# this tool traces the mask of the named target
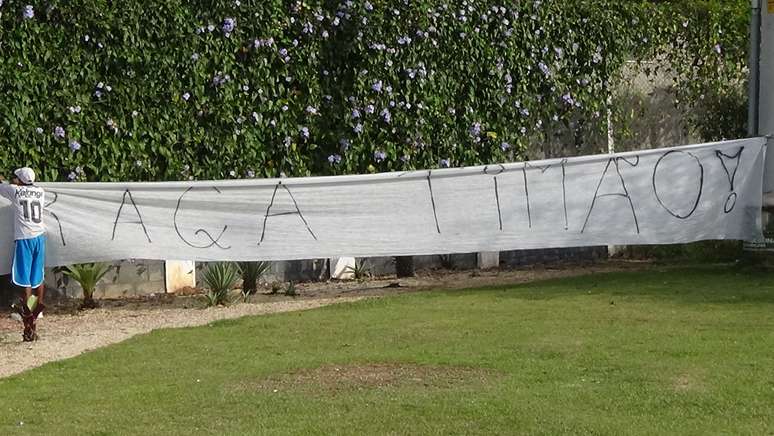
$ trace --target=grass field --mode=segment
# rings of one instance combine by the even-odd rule
[[[657,270],[646,272],[612,273],[490,289],[406,294],[303,312],[239,319],[197,328],[158,331],[75,358],[49,365],[0,381],[0,434],[351,434],[355,435],[394,434],[769,434],[774,432],[774,273],[744,271],[726,267]]]

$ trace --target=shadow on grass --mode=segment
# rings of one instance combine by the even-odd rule
[[[447,295],[458,295],[462,293],[493,292],[500,298],[514,298],[532,300],[544,300],[589,295],[606,295],[612,298],[633,297],[659,299],[667,299],[688,304],[704,303],[719,304],[751,304],[755,303],[774,304],[774,270],[730,265],[704,265],[685,267],[655,266],[647,271],[596,273],[574,277],[552,279],[524,284],[502,285],[458,291],[441,291]]]

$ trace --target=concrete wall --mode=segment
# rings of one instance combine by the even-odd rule
[[[163,261],[143,260],[132,260],[134,261],[112,262],[113,267],[100,282],[95,293],[95,298],[107,298],[130,297],[146,295],[153,293],[163,293],[165,289],[165,270]],[[82,291],[80,285],[61,272],[53,269],[47,269],[45,280],[47,292],[60,296],[72,298],[82,298]]]
[[[113,298],[134,297],[165,292],[165,265],[163,261],[143,260],[113,262],[113,268],[100,283],[95,294],[95,298]],[[510,268],[541,264],[550,264],[564,262],[587,262],[607,258],[607,247],[586,247],[584,248],[522,250],[501,252],[499,257],[500,267]],[[312,259],[295,261],[272,262],[270,271],[262,280],[267,283],[292,281],[296,282],[322,280],[328,280],[328,259]],[[415,256],[415,266],[417,270],[449,269],[454,270],[472,270],[477,268],[477,253],[447,255]],[[72,298],[82,298],[82,291],[79,285],[59,271],[48,269],[46,273],[46,284],[49,300],[63,297]],[[364,259],[359,257],[358,262],[367,262],[371,273],[376,276],[389,276],[395,274],[395,263],[393,257],[377,257]],[[0,304],[7,305],[13,296],[21,293],[18,288],[13,287],[8,276],[0,276]],[[197,287],[204,287],[201,279],[203,271],[209,263],[201,262],[196,264],[197,272]]]

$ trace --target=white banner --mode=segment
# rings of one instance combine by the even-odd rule
[[[711,239],[762,240],[760,220],[765,139],[751,139],[628,153],[474,167],[367,175],[227,181],[136,183],[43,183],[47,200],[45,220],[48,230],[47,265],[54,266],[83,262],[128,259],[249,260],[282,260],[352,256],[356,257],[456,253],[574,246],[683,243]],[[0,274],[10,271],[13,238],[11,208],[0,198]]]

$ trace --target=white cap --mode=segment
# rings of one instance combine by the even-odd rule
[[[23,183],[29,185],[35,183],[35,173],[31,168],[27,167],[23,167],[18,169],[14,171],[15,176]]]

